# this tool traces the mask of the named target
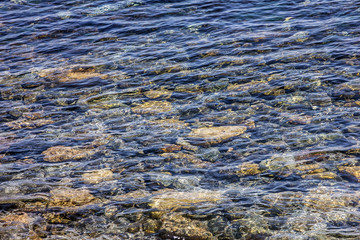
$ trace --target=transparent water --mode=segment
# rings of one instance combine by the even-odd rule
[[[267,1],[149,1],[73,0],[69,1],[9,0],[0,2],[0,208],[0,239],[360,239],[360,184],[359,143],[360,71],[359,39],[360,3],[345,0]]]

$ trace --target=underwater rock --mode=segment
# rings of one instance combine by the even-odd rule
[[[50,199],[49,206],[69,207],[76,206],[80,206],[88,204],[92,202],[96,199],[90,192],[89,190],[85,189],[60,188],[58,188],[50,191]]]
[[[131,110],[135,113],[140,114],[157,114],[171,111],[172,107],[171,108],[171,103],[166,101],[149,101],[137,106],[132,108]]]
[[[63,83],[71,82],[85,79],[89,78],[98,77],[102,79],[104,79],[108,77],[107,75],[101,74],[96,72],[94,67],[87,67],[69,66],[70,69],[66,69],[65,67],[44,69],[38,72],[38,76],[46,78]]]
[[[200,165],[205,163],[194,155],[186,153],[180,152],[176,153],[166,153],[160,154],[160,156],[165,157],[167,161],[170,161],[178,159],[182,160],[186,160],[191,163],[194,164]]]
[[[29,129],[37,128],[42,126],[54,123],[54,121],[49,119],[36,119],[34,120],[22,118],[22,119],[15,120],[10,122],[6,123],[7,126],[13,129],[20,129],[24,128]]]
[[[193,129],[188,135],[187,137],[197,139],[195,138],[200,139],[204,142],[201,143],[213,144],[220,143],[225,141],[233,137],[238,136],[242,134],[248,129],[244,126],[221,126],[219,127],[202,127],[197,129]]]
[[[360,193],[353,194],[355,193],[349,193],[338,190],[334,190],[329,187],[324,187],[320,186],[320,187],[310,190],[308,195],[304,199],[304,205],[311,208],[326,211],[333,209],[340,209],[346,207],[357,206],[360,202]]]
[[[205,203],[210,204],[214,204],[223,199],[222,193],[218,191],[202,190],[200,191],[179,192],[175,191],[169,192],[162,193],[164,194],[157,195],[151,198],[151,203],[149,203],[150,207],[153,208],[164,211],[175,211],[180,208],[191,208]]]
[[[31,224],[29,223],[33,220],[32,219],[27,213],[11,213],[3,217],[0,217],[0,223],[3,222],[3,224],[8,226],[11,225],[25,224],[26,225]]]
[[[44,161],[51,162],[59,162],[73,160],[77,160],[88,157],[92,156],[96,151],[89,149],[82,149],[74,147],[60,146],[53,146],[55,147],[51,147],[41,153],[44,155]]]
[[[146,124],[152,126],[167,129],[173,129],[177,130],[181,129],[186,128],[189,124],[177,119],[173,118],[169,119],[167,119],[151,120],[146,122]]]
[[[239,176],[243,176],[254,175],[258,174],[262,172],[259,168],[259,165],[255,163],[247,162],[245,162],[238,166],[236,171],[234,172]]]
[[[95,170],[91,172],[83,174],[82,177],[82,181],[88,184],[96,184],[104,181],[111,180],[113,176],[113,172],[111,170],[107,169],[102,169],[98,170]]]
[[[166,144],[160,149],[165,153],[170,153],[176,151],[180,151],[182,147],[180,146],[182,145],[170,144]]]
[[[290,40],[298,42],[306,42],[304,41],[308,40],[309,36],[309,32],[305,31],[301,31],[296,33],[290,37]]]
[[[355,178],[356,178],[357,181],[360,182],[360,166],[339,166],[338,169],[340,172],[351,176]]]
[[[282,154],[276,154],[271,157],[271,159],[269,159],[261,161],[260,165],[263,169],[264,168],[271,170],[288,169],[292,169],[294,168],[296,163],[294,154],[290,153],[286,153]]]
[[[161,88],[157,90],[151,90],[144,92],[144,95],[149,98],[152,99],[160,98],[165,99],[167,99],[171,97],[172,93],[172,91],[170,91],[164,88]]]
[[[251,94],[263,92],[269,90],[269,84],[265,81],[251,81],[251,82],[239,84],[230,84],[227,88],[228,91],[235,91],[248,92]]]
[[[213,240],[214,238],[211,232],[209,232],[207,228],[206,223],[200,221],[187,218],[183,217],[181,213],[175,213],[173,214],[166,215],[161,219],[163,223],[159,231],[161,237],[165,239],[178,239],[201,240]]]
[[[147,197],[151,195],[150,193],[144,190],[138,190],[130,192],[129,192],[125,194],[117,195],[112,198],[113,201],[127,201],[132,200],[132,201],[141,199]]]
[[[301,177],[304,179],[324,179],[322,180],[331,179],[336,179],[337,177],[337,175],[335,173],[331,172],[319,172],[321,173],[317,173],[302,175]]]

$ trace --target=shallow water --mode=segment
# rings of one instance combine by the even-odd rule
[[[159,1],[137,0],[121,1],[73,0],[69,1],[7,0],[0,3],[0,129],[0,239],[359,239],[360,230],[360,140],[360,67],[360,3],[345,0],[267,1]]]

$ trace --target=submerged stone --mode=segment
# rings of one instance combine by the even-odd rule
[[[16,120],[6,123],[7,126],[13,129],[24,129],[22,128],[30,129],[37,128],[46,125],[54,123],[54,121],[50,119],[34,119],[36,120],[28,119],[20,119]]]
[[[351,176],[355,178],[359,183],[360,181],[360,166],[339,166],[338,169],[340,172]]]
[[[345,207],[357,206],[360,202],[360,193],[356,193],[356,194],[344,192],[330,188],[326,187],[318,187],[318,188],[310,190],[309,194],[304,198],[304,205],[316,209],[326,211],[333,209],[342,209]]]
[[[15,225],[22,224],[29,225],[32,220],[32,218],[26,213],[12,213],[5,216],[1,217],[0,218],[0,222],[1,222],[5,223],[3,224],[8,226],[11,225]]]
[[[261,171],[258,164],[249,162],[245,162],[238,166],[237,170],[235,172],[238,176],[242,176],[255,175],[261,173]]]
[[[307,174],[300,176],[304,179],[324,179],[322,180],[331,179],[336,179],[337,177],[338,176],[334,173],[332,172],[325,172],[325,169],[324,172],[309,174]]]
[[[104,79],[108,77],[109,76],[99,73],[96,72],[94,67],[79,67],[75,66],[71,67],[70,65],[70,69],[62,68],[63,67],[57,68],[51,68],[42,70],[37,74],[41,77],[47,78],[56,81],[64,83],[76,81],[85,79],[89,78],[98,77]]]
[[[91,194],[89,190],[85,189],[60,188],[58,188],[50,191],[50,199],[49,206],[53,206],[68,207],[85,205],[90,203],[94,201],[95,197]]]
[[[60,146],[53,146],[55,147],[51,147],[41,153],[44,155],[44,160],[50,162],[59,162],[73,160],[77,160],[88,157],[92,156],[96,152],[94,150],[90,149],[82,149],[74,147]]]
[[[309,36],[309,32],[305,31],[301,31],[299,32],[298,32],[291,36],[290,39],[297,42],[306,42],[304,41],[308,40]]]
[[[166,215],[161,219],[163,223],[159,231],[162,238],[167,239],[182,239],[203,240],[213,240],[214,238],[212,233],[208,231],[206,223],[204,222],[183,217],[181,213],[173,213],[175,214]]]
[[[113,173],[111,170],[107,169],[99,169],[101,170],[96,170],[82,175],[82,181],[89,184],[95,184],[112,179],[113,175]]]
[[[140,114],[157,114],[171,111],[171,103],[166,101],[151,101],[147,102],[132,108],[131,110],[135,113]]]
[[[214,204],[219,201],[223,198],[221,192],[217,191],[202,190],[202,191],[178,192],[174,191],[172,192],[168,192],[152,197],[151,200],[150,207],[165,211],[174,211],[180,208],[189,208],[198,206],[205,203],[210,203]]]
[[[171,97],[172,93],[172,91],[170,91],[164,88],[161,88],[157,90],[151,90],[144,92],[144,95],[149,98],[152,99],[160,98],[167,99]]]
[[[246,127],[244,126],[221,126],[219,127],[202,127],[197,129],[193,129],[188,135],[189,138],[196,138],[201,139],[205,142],[203,143],[213,144],[220,143],[225,141],[233,137],[238,136],[242,134],[246,131]]]

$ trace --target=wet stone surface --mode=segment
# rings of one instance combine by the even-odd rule
[[[359,36],[360,9],[355,0],[267,1],[210,1],[90,0],[74,1],[0,0],[0,240],[117,239],[181,240],[286,239],[312,240],[359,239],[360,219],[360,75]]]

